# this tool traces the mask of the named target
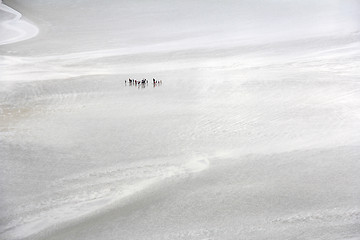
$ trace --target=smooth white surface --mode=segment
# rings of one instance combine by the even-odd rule
[[[30,19],[36,19],[41,34],[26,41],[0,46],[0,239],[294,239],[359,239],[360,194],[359,171],[360,85],[359,3],[355,1],[246,1],[101,1],[81,1],[15,0],[4,2]],[[124,81],[129,78],[150,79],[151,83],[144,88],[125,85]],[[152,87],[152,77],[163,80],[163,85]],[[1,26],[8,26],[4,16]]]
[[[7,6],[0,1],[1,26],[0,29],[0,45],[3,45],[17,42],[26,40],[32,38],[38,34],[39,30],[36,26],[23,19],[21,14],[13,9]]]

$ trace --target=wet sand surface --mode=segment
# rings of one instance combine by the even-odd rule
[[[166,3],[162,1],[140,2],[107,1],[103,3],[35,0],[31,2],[18,0],[4,2],[38,25],[40,34],[29,40],[1,46],[0,51],[0,215],[0,239],[9,239],[216,239],[356,239],[360,237],[360,185],[358,180],[360,149],[360,136],[357,130],[360,126],[359,43],[357,1],[347,1],[338,8],[340,1],[299,2],[267,1],[262,8],[250,1],[227,1],[220,6],[216,1],[182,2]],[[148,78],[149,84],[131,86],[124,81],[130,78]],[[162,80],[162,84],[152,84],[152,78]],[[208,11],[207,15],[200,15],[200,9]]]

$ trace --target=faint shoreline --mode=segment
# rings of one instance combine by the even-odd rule
[[[6,5],[0,0],[0,11],[14,15],[14,17],[0,22],[2,33],[0,39],[0,45],[4,45],[18,42],[26,40],[37,36],[39,32],[39,28],[35,25],[24,19],[21,13],[11,8]]]

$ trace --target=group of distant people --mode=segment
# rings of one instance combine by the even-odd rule
[[[128,80],[125,80],[125,84],[126,86],[128,82],[129,84],[129,86],[138,86],[140,89],[140,87],[145,88],[145,86],[148,86],[148,82],[150,82],[145,78],[144,78],[140,81],[133,79],[129,78]],[[153,87],[159,86],[162,85],[162,80],[156,80],[154,77],[153,80]]]

